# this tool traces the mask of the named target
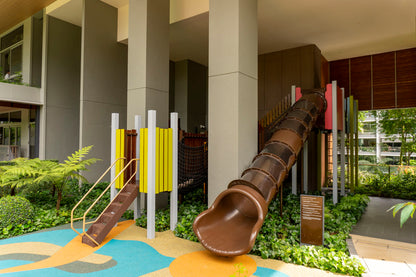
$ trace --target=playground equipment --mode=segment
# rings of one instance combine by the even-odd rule
[[[171,113],[171,123],[172,129],[162,129],[156,128],[156,111],[151,110],[148,114],[148,129],[140,128],[141,116],[135,116],[135,126],[141,132],[138,140],[136,130],[126,130],[118,129],[118,114],[112,114],[112,147],[111,155],[114,161],[71,211],[71,228],[78,234],[82,236],[82,242],[94,247],[99,245],[134,201],[135,219],[139,214],[137,197],[140,193],[147,193],[147,216],[148,220],[147,237],[151,239],[155,237],[155,194],[164,191],[171,191],[171,230],[175,228],[177,221],[177,120],[177,113]],[[85,212],[82,217],[74,218],[74,212],[96,186],[111,169],[111,182],[101,194]],[[87,215],[96,204],[111,187],[111,201],[97,219],[86,223]],[[82,233],[78,232],[73,226],[74,221],[83,219]],[[137,174],[137,160],[136,156],[140,156],[140,174]],[[86,224],[92,224],[90,228],[86,231]]]
[[[193,228],[203,246],[215,254],[222,256],[235,256],[245,254],[251,250],[266,215],[268,206],[278,190],[300,151],[318,117],[326,108],[326,100],[320,92],[312,91],[303,95],[290,109],[271,138],[266,144],[265,148],[255,157],[250,167],[242,173],[242,178],[233,181],[228,185],[228,189],[220,193],[210,208],[199,215],[194,221]]]

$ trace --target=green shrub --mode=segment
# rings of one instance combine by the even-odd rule
[[[414,173],[410,172],[403,171],[395,175],[384,174],[380,172],[377,174],[367,176],[364,181],[363,184],[356,188],[355,193],[365,194],[371,196],[375,196],[393,198],[407,199],[412,200],[416,200],[416,177]]]
[[[9,226],[13,226],[26,223],[34,218],[34,209],[28,200],[22,197],[18,196],[6,196],[0,199],[0,228],[4,228]]]

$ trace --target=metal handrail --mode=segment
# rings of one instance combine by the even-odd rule
[[[84,214],[83,219],[83,234],[84,234],[89,238],[98,246],[100,244],[86,232],[85,231],[85,224],[86,216],[89,212],[100,199],[106,192],[111,186],[119,177],[129,166],[133,161],[137,161],[140,159],[136,158],[129,161],[129,162],[120,172],[111,183],[101,194],[87,210]],[[88,222],[88,224],[92,224],[96,222],[101,216],[104,212],[112,203],[117,197],[121,192],[123,190],[120,190],[116,195],[112,201],[103,209],[102,213],[98,216],[96,220]],[[137,172],[137,166],[136,164],[136,169],[134,173],[123,185],[123,187],[130,182],[130,180],[134,177]]]
[[[73,230],[80,235],[81,235],[73,226],[73,222],[76,220],[82,219],[82,217],[76,218],[73,217],[75,209],[79,206],[88,195],[102,179],[111,169],[119,160],[124,160],[127,158],[122,157],[117,159],[107,168],[107,169],[98,179],[94,184],[88,191],[74,207],[71,212],[71,229]]]
[[[109,170],[113,167],[116,162],[121,159],[126,159],[124,158],[118,158],[118,159],[113,162],[113,163],[100,178],[94,185],[87,193],[77,204],[73,209],[71,213],[71,227],[76,233],[80,235],[84,234],[89,238],[97,245],[99,245],[99,243],[88,234],[85,230],[86,223],[87,224],[91,224],[95,223],[109,206],[111,205],[112,201],[108,204],[101,214],[98,216],[96,220],[88,222],[86,222],[86,217],[89,212],[108,190],[113,184],[120,176],[130,165],[133,161],[137,161],[140,159],[134,159],[130,160],[128,164],[123,168],[106,188],[90,206],[84,213],[83,217],[81,217],[73,219],[73,213],[76,208],[85,198],[92,190]],[[79,233],[73,226],[73,221],[76,220],[80,220],[78,219],[83,219],[83,224],[82,233]],[[136,164],[136,169],[134,173],[123,185],[123,186],[130,182],[132,178],[136,175],[137,171],[137,166]],[[113,201],[117,197],[121,190],[120,190],[114,198]]]

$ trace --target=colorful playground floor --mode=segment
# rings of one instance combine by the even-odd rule
[[[156,233],[156,238],[152,240],[146,239],[146,230],[136,226],[132,220],[119,223],[110,233],[100,247],[92,248],[81,243],[80,237],[70,229],[53,229],[3,240],[0,240],[0,274],[5,277],[26,276],[80,276],[111,276],[182,277],[213,277],[228,277],[234,274],[238,276],[278,277],[315,276],[337,276],[331,273],[286,263],[280,261],[263,259],[257,256],[247,255],[231,258],[217,257],[212,255],[198,243],[175,237],[171,231]],[[238,268],[243,269],[244,273],[237,275]]]

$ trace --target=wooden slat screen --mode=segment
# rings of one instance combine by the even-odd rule
[[[373,55],[372,59],[373,71],[373,108],[376,109],[395,108],[395,72],[394,68],[395,64],[395,52],[390,52],[376,55]]]
[[[359,110],[382,109],[416,107],[416,48],[407,49],[368,56],[339,60],[330,62],[330,80],[337,80],[340,87],[344,87],[346,92],[346,97],[352,94],[355,98],[359,100]]]
[[[397,87],[397,104],[398,108],[412,107],[416,107],[416,48],[404,50],[398,51],[397,50],[396,57]]]
[[[372,108],[371,105],[371,56],[365,56],[363,57],[353,58],[350,60],[351,94],[355,97],[353,98],[358,100],[359,110],[369,110]]]
[[[347,97],[350,95],[349,80],[349,59],[344,59],[342,60],[341,60],[330,62],[330,80],[337,80],[338,86],[343,87],[345,90],[345,97]]]

